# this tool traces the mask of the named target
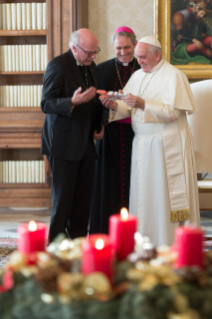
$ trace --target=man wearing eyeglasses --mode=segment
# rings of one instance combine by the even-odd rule
[[[52,210],[49,237],[50,242],[60,233],[66,233],[71,238],[81,237],[86,235],[87,231],[90,208],[96,154],[93,139],[102,139],[102,107],[96,95],[97,82],[96,67],[93,61],[99,52],[97,37],[89,29],[81,29],[71,34],[69,46],[70,50],[50,61],[44,74],[41,107],[42,111],[46,114],[43,127],[42,138],[41,153],[47,155],[50,164],[52,175]]]

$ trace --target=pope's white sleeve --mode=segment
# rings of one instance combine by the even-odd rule
[[[116,101],[118,105],[117,109],[115,111],[111,111],[110,109],[109,116],[109,120],[110,122],[119,120],[124,119],[130,117],[131,117],[131,109],[126,103],[121,100],[116,100]]]
[[[164,123],[173,121],[179,118],[181,111],[181,110],[174,108],[174,106],[167,105],[156,101],[145,101],[145,108],[143,114],[143,122],[148,123]]]

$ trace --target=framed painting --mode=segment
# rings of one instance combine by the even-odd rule
[[[212,78],[212,0],[195,0],[191,1],[183,0],[155,0],[154,6],[155,24],[154,29],[155,37],[161,42],[162,48],[162,54],[165,59],[173,65],[185,73],[189,80],[199,80]]]

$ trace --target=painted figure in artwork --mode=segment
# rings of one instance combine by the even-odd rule
[[[171,27],[172,41],[171,64],[178,65],[187,64],[190,62],[211,64],[212,56],[212,38],[210,29],[204,20],[205,17],[211,15],[210,4],[206,2],[197,0],[192,2],[188,2],[187,8],[174,13],[172,16]]]
[[[192,4],[197,4],[201,2],[203,2],[207,4],[207,8],[208,10],[212,10],[212,7],[210,3],[210,0],[191,0],[193,1],[184,0],[184,7],[186,8],[188,5],[194,3]]]

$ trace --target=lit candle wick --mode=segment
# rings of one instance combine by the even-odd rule
[[[126,208],[122,208],[121,211],[121,219],[124,221],[128,220],[128,210]]]
[[[35,221],[30,221],[28,225],[28,230],[33,232],[34,231],[38,230],[37,229],[37,225]]]
[[[95,248],[99,250],[101,250],[104,246],[104,241],[101,239],[97,239],[95,243]]]

